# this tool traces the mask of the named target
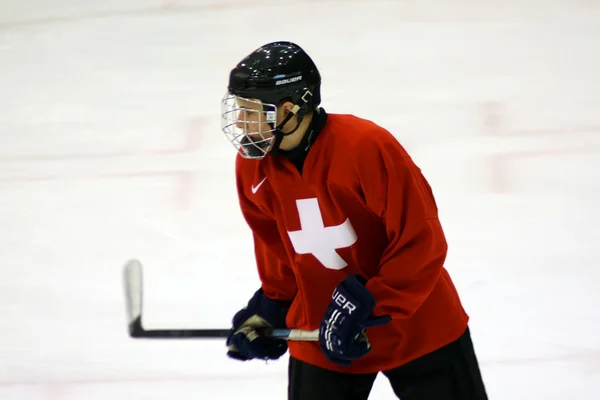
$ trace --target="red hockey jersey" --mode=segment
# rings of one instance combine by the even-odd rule
[[[372,346],[372,351],[346,368],[326,360],[317,342],[289,342],[290,355],[305,362],[331,370],[354,373],[369,373],[393,368],[439,348],[455,340],[465,331],[468,319],[451,279],[444,266],[447,250],[447,243],[438,218],[437,208],[430,186],[405,150],[388,131],[369,121],[350,115],[328,114],[328,120],[307,155],[301,175],[291,162],[281,156],[268,156],[260,161],[236,157],[237,186],[242,212],[253,233],[257,265],[264,292],[270,298],[278,300],[293,300],[287,319],[287,327],[308,330],[318,329],[335,287],[346,275],[359,273],[369,280],[366,285],[377,301],[374,315],[391,315],[391,323],[366,330]]]

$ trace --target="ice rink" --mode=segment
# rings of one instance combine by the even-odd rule
[[[566,0],[278,1],[270,0],[0,0],[0,400],[159,400],[209,399],[280,400],[285,398],[287,357],[275,362],[240,363],[226,358],[224,340],[138,341],[128,338],[120,270],[127,258],[138,257],[146,267],[146,327],[228,328],[232,316],[258,288],[250,234],[238,210],[233,171],[235,151],[220,131],[220,103],[231,67],[261,44],[277,40],[294,40],[312,56],[323,74],[322,105],[329,113],[350,113],[374,120],[395,134],[419,164],[433,187],[450,247],[447,265],[466,307],[483,375],[491,400],[594,400],[600,397],[600,0]],[[371,399],[390,400],[395,398],[383,375],[376,382]]]

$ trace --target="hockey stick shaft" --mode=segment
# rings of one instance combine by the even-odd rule
[[[130,324],[130,336],[134,338],[182,339],[191,338],[226,338],[231,331],[227,329],[157,329],[147,330],[143,328],[139,319],[137,319]],[[286,340],[296,340],[313,341],[318,340],[318,332],[306,331],[295,329],[276,329],[271,332],[269,336]]]
[[[230,331],[229,329],[156,329],[148,330],[143,327],[142,321],[143,299],[143,280],[142,265],[138,260],[132,259],[125,264],[124,271],[124,285],[127,307],[129,334],[132,338],[165,339],[208,338],[223,338],[227,337]],[[294,329],[275,329],[270,334],[270,336],[285,340],[304,341],[318,341],[318,330],[309,331]]]

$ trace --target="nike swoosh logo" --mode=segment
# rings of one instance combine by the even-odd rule
[[[259,189],[266,180],[267,179],[266,177],[256,186],[252,185],[251,189],[253,194],[256,194]]]

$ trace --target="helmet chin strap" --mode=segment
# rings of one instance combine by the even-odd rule
[[[269,153],[276,155],[279,152],[281,143],[282,143],[284,137],[292,134],[296,132],[303,120],[304,116],[306,112],[304,108],[299,106],[296,104],[284,119],[281,124],[274,128],[275,134],[275,140],[272,148]],[[282,128],[296,115],[298,115],[298,120],[296,126],[289,132],[283,133]]]

